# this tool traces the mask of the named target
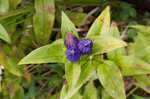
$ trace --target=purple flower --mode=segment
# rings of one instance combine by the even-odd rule
[[[67,32],[65,38],[64,43],[67,49],[66,54],[67,59],[71,61],[72,62],[74,62],[80,59],[80,56],[84,54],[89,54],[92,50],[93,43],[92,40],[86,39],[81,40],[79,41],[77,37],[74,35],[72,31],[68,31],[70,32]]]
[[[80,52],[79,49],[75,48],[68,48],[66,52],[66,55],[67,59],[71,61],[71,62],[75,62],[75,61],[79,60],[80,56]]]
[[[65,44],[66,48],[77,48],[77,45],[79,41],[77,37],[74,35],[72,31],[70,31],[66,33],[64,44]]]
[[[82,39],[84,40],[80,40],[78,44],[78,49],[80,50],[81,54],[89,54],[92,50],[93,43],[92,40],[86,39]]]

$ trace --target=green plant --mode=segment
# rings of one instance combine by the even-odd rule
[[[113,97],[116,97],[121,99],[125,99],[125,94],[122,77],[118,67],[111,60],[107,60],[103,59],[103,53],[107,53],[118,48],[126,46],[127,44],[123,41],[118,38],[113,37],[112,33],[113,34],[117,28],[114,24],[110,27],[110,20],[109,7],[107,7],[95,21],[87,34],[87,38],[90,38],[93,42],[93,46],[92,51],[89,55],[85,55],[81,56],[79,61],[73,63],[66,59],[65,54],[66,49],[64,46],[64,39],[66,32],[71,31],[78,37],[79,37],[77,33],[76,29],[74,25],[62,11],[62,20],[61,31],[63,39],[57,40],[51,44],[39,48],[33,51],[19,62],[19,64],[27,64],[48,63],[64,63],[65,65],[65,77],[68,83],[64,85],[61,92],[60,97],[62,99],[67,99],[71,98],[74,94],[78,92],[78,91],[88,79],[91,73],[97,70],[97,77],[98,75],[100,81],[104,87],[107,92]],[[113,56],[110,53],[109,56]]]
[[[140,17],[141,12],[132,5],[120,0],[115,1],[107,0],[41,0],[0,0],[0,74],[0,99],[51,99],[102,99],[131,99],[146,99],[150,92],[150,78],[148,74],[150,74],[149,45],[150,38],[149,33],[150,29],[148,21],[149,13],[147,12],[143,17],[143,12]],[[71,48],[67,46],[64,43],[66,39],[66,33],[74,33],[72,35],[80,41],[76,46],[80,53],[76,60],[72,60],[67,57],[66,51]],[[109,4],[111,7],[111,14],[109,10],[109,6],[104,9],[104,7]],[[120,22],[111,22],[110,15],[114,21],[115,20]],[[4,72],[1,71],[1,67],[4,67]],[[90,41],[88,46],[84,44]],[[142,23],[147,25],[138,25]],[[101,12],[101,15],[97,15]],[[85,50],[87,46],[88,50]]]

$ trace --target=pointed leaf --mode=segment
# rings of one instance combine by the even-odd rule
[[[74,35],[75,35],[79,38],[77,31],[75,27],[75,26],[67,16],[64,12],[62,12],[62,16],[61,29],[62,38],[64,39],[64,38],[66,34],[66,32],[71,31],[73,31]]]
[[[54,1],[56,0],[35,0],[35,5],[36,13],[33,18],[34,29],[36,38],[39,45],[43,45],[48,43],[52,30],[54,22],[55,14],[55,8]]]
[[[90,38],[93,40],[93,46],[92,51],[93,49],[92,53],[94,54],[105,53],[116,49],[119,48],[123,47],[127,45],[124,41],[114,38],[110,36],[103,36],[105,37],[99,36],[95,36]]]
[[[47,63],[58,63],[56,62],[61,63],[65,62],[64,61],[65,52],[63,51],[64,47],[62,39],[58,40],[57,40],[51,44],[41,47],[37,49],[36,49],[30,53],[19,62],[19,65],[24,64],[32,64]]]
[[[7,32],[4,27],[0,24],[0,39],[1,39],[9,43],[11,43],[10,37],[9,36]]]
[[[114,58],[121,55],[125,55],[126,53],[125,48],[120,48],[115,50],[114,50],[108,53],[107,54],[108,58],[112,60],[116,59]],[[110,30],[110,33],[113,37],[121,40],[120,35],[120,33],[117,26],[115,22],[112,22]]]
[[[112,96],[113,98],[118,99],[126,99],[124,87],[123,80],[122,76],[117,66],[111,61],[104,61],[104,63],[99,65],[97,69],[98,73],[97,74],[100,81],[103,86],[108,94]]]
[[[110,30],[110,34],[114,37],[118,39],[121,39],[119,30],[117,26],[116,22],[112,22],[111,25]]]
[[[103,36],[107,35],[105,36],[111,36],[110,31],[110,7],[108,6],[105,10],[104,14],[104,18],[102,28],[100,34]]]
[[[110,10],[109,5],[98,17],[94,22],[90,28],[87,34],[87,38],[91,38],[89,37],[97,35],[103,34],[101,35],[109,33],[110,19],[110,15],[109,8]]]

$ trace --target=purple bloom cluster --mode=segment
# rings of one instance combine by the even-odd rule
[[[86,39],[82,39],[84,40],[80,40],[78,44],[78,47],[82,55],[83,54],[88,54],[92,51],[92,47],[93,45],[92,40]]]
[[[71,32],[73,31],[69,31],[68,33],[67,31],[65,38],[64,43],[67,49],[66,54],[67,59],[71,61],[72,62],[74,62],[78,60],[79,58],[80,60],[80,56],[85,54],[89,54],[92,50],[93,43],[92,40],[88,39],[78,40],[78,38]]]

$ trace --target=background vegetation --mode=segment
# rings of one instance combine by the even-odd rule
[[[112,38],[100,38],[103,39],[98,41],[104,49],[100,53],[100,55],[95,56],[93,60],[104,60],[100,67],[93,67],[97,69],[90,72],[86,67],[84,72],[89,79],[81,79],[82,84],[74,94],[73,91],[70,99],[126,99],[150,99],[150,45],[150,15],[149,0],[141,1],[143,0],[133,0],[135,1],[127,0],[0,0],[0,63],[1,67],[0,72],[0,99],[59,99],[61,93],[62,97],[67,97],[67,91],[62,91],[62,87],[68,84],[68,79],[75,80],[74,78],[77,71],[67,72],[66,68],[61,60],[61,55],[65,56],[62,52],[59,53],[60,57],[54,63],[54,60],[31,60],[39,57],[49,55],[49,50],[53,51],[55,55],[58,54],[57,50],[63,50],[58,44],[54,50],[44,48],[41,52],[37,52],[31,55],[30,52],[44,45],[51,44],[61,38],[61,33],[69,29],[74,29],[72,23],[74,23],[81,38],[96,33],[99,27],[91,24],[100,24],[102,21],[101,34],[112,32],[111,36],[117,39],[119,43],[116,43],[116,40]],[[109,48],[104,47],[108,44],[119,44]],[[29,54],[31,59],[21,60],[21,59]],[[123,41],[127,43],[126,47],[123,47]],[[69,79],[70,75],[74,74],[75,73],[73,77]],[[23,65],[18,65],[19,61]],[[102,78],[109,78],[107,79],[100,79]],[[93,64],[89,65],[93,66]]]

